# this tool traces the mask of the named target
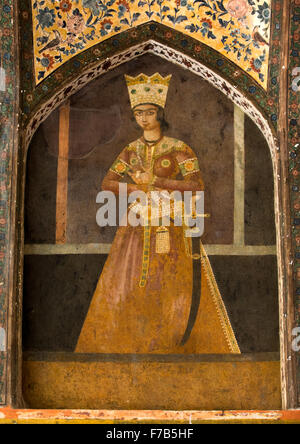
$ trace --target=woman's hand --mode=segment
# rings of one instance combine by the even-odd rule
[[[136,184],[148,184],[151,182],[152,178],[152,174],[148,172],[144,172],[138,171],[134,173],[127,172]]]

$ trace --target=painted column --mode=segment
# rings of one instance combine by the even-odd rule
[[[287,128],[287,141],[288,147],[287,151],[288,157],[287,161],[289,166],[289,184],[291,211],[292,242],[291,269],[293,273],[293,293],[294,297],[292,303],[294,303],[295,309],[293,322],[290,327],[292,330],[291,334],[294,341],[292,345],[292,349],[291,356],[295,355],[297,390],[295,390],[296,396],[293,406],[300,407],[300,139],[299,135],[300,113],[300,0],[292,0],[290,7],[290,28],[288,74],[288,86],[287,97],[288,103]]]
[[[12,177],[14,177],[13,172],[16,166],[13,160],[17,145],[16,141],[17,132],[18,86],[17,37],[16,4],[13,0],[0,0],[0,405],[8,404],[10,400],[10,378],[11,374],[9,362],[10,353],[9,340],[10,335],[9,322],[9,313],[10,309],[9,298],[12,288],[11,284],[12,278],[9,272],[12,258],[12,230],[14,226],[14,216],[11,211],[11,204],[14,187]]]
[[[57,171],[57,180],[56,203],[56,244],[66,244],[67,226],[67,218],[68,184],[68,172],[69,142],[70,108],[70,102],[68,101],[60,107],[59,114],[59,151]]]

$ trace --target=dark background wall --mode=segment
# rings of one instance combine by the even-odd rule
[[[114,160],[123,148],[130,142],[138,138],[141,134],[132,121],[132,116],[124,74],[135,75],[143,72],[149,75],[159,71],[162,75],[173,74],[170,86],[166,108],[166,116],[171,128],[165,134],[182,140],[192,147],[198,156],[206,188],[206,210],[212,214],[205,230],[204,243],[214,243],[231,244],[233,240],[233,145],[233,104],[219,91],[195,75],[155,56],[147,55],[134,60],[95,80],[71,98],[71,108],[68,217],[67,241],[73,243],[112,242],[114,232],[98,229],[95,216],[98,206],[95,201],[104,176]],[[27,219],[26,242],[41,242],[41,237],[46,244],[53,237],[53,225],[47,230],[41,229],[40,221],[49,217],[49,213],[43,210],[37,199],[31,206],[36,186],[33,179],[27,186],[26,202],[30,207],[31,219]],[[43,149],[46,163],[52,155],[54,163],[58,150],[58,120],[56,111],[40,128],[36,134],[30,148],[33,158],[40,155]],[[28,162],[28,175],[43,182],[43,169],[37,172],[35,166]],[[56,178],[54,174],[47,186],[55,195],[56,185]],[[34,206],[38,207],[34,215]]]
[[[25,261],[23,343],[24,351],[70,351],[74,350],[98,280],[107,256],[103,255],[51,255],[47,256],[26,256]],[[279,350],[276,258],[272,256],[254,257],[236,256],[232,257],[216,256],[211,256],[210,261],[240,347],[242,352],[275,352]]]

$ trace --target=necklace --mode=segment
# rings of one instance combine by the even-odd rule
[[[147,145],[151,145],[156,144],[159,140],[160,139],[154,141],[150,141],[146,140],[145,141]]]
[[[156,140],[152,140],[154,141],[146,140],[144,137],[144,141],[148,144],[155,144],[159,142],[162,138],[162,136],[161,136]]]

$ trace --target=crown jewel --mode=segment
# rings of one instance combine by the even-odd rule
[[[137,105],[149,103],[155,104],[160,106],[164,108],[166,103],[167,96],[169,85],[172,75],[170,75],[164,78],[158,72],[151,76],[148,76],[142,73],[136,77],[133,77],[126,75],[125,76],[132,108],[136,107]]]

